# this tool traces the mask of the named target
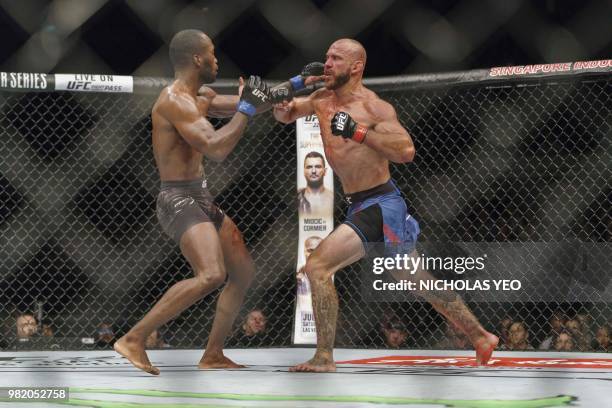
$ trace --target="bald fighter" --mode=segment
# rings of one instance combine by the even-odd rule
[[[324,87],[305,97],[294,98],[289,102],[275,103],[274,114],[279,122],[290,123],[301,117],[315,113],[319,120],[325,154],[329,164],[340,179],[347,200],[350,204],[346,221],[321,242],[308,259],[305,268],[311,287],[317,335],[317,348],[313,359],[290,369],[294,371],[321,372],[336,371],[333,349],[338,311],[338,300],[332,277],[336,271],[361,259],[365,254],[365,243],[378,242],[402,244],[413,256],[417,256],[414,246],[420,230],[417,221],[407,213],[407,207],[390,175],[389,162],[404,163],[412,161],[415,155],[415,148],[410,135],[399,122],[394,108],[361,83],[366,61],[366,51],[360,43],[351,39],[342,39],[333,43],[327,51],[323,77]],[[498,338],[483,328],[458,295],[445,291],[425,291],[417,293],[431,303],[434,308],[459,327],[468,336],[475,348],[478,364],[486,364],[498,342]],[[434,279],[427,271],[419,270],[415,276],[405,276],[399,271],[393,272],[396,279]]]
[[[173,285],[144,317],[124,336],[115,343],[114,349],[138,368],[151,374],[158,375],[160,370],[151,364],[145,351],[145,342],[150,333],[223,284],[227,278],[227,282],[219,297],[215,316],[204,355],[199,363],[199,368],[234,368],[241,367],[223,355],[223,345],[242,304],[246,292],[254,277],[254,265],[238,229],[229,217],[213,203],[213,198],[207,189],[202,162],[204,157],[214,161],[223,161],[237,144],[244,132],[248,121],[260,107],[269,106],[267,85],[257,77],[251,77],[246,85],[240,78],[239,96],[218,95],[202,84],[214,82],[218,68],[213,44],[209,37],[197,30],[184,30],[174,36],[170,44],[170,57],[175,73],[175,82],[162,90],[152,110],[152,137],[154,157],[160,174],[161,186],[157,201],[157,216],[163,231],[179,245],[182,253],[193,269],[194,277],[183,280]],[[216,131],[205,116],[232,117],[228,124]]]

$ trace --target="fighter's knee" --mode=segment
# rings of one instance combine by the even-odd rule
[[[306,265],[304,267],[304,271],[308,277],[311,282],[316,281],[323,281],[328,279],[332,275],[321,258],[313,254],[308,258]]]
[[[207,293],[211,290],[220,287],[225,282],[226,276],[226,271],[221,267],[217,267],[213,268],[207,268],[206,270],[197,272],[195,277],[197,286],[203,293]]]

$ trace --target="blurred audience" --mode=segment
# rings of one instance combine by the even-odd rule
[[[612,347],[610,347],[610,339],[611,329],[609,325],[603,325],[597,329],[595,337],[592,341],[592,347],[594,351],[600,351],[607,352],[611,351]]]
[[[581,312],[576,314],[575,318],[580,322],[582,333],[584,337],[585,348],[592,344],[593,339],[592,332],[592,327],[591,315],[585,312]]]
[[[572,351],[575,347],[575,343],[573,338],[570,332],[564,329],[555,337],[553,343],[553,347],[555,351],[559,352]]]
[[[612,327],[608,324],[604,324],[591,331],[592,317],[589,313],[577,313],[570,318],[561,310],[555,310],[548,320],[548,331],[545,338],[538,346],[538,350],[552,350],[560,352],[585,351],[610,352],[612,348],[610,342]],[[54,339],[54,327],[46,321],[40,327],[35,316],[30,313],[21,313],[15,320],[7,319],[4,332],[9,334],[4,339],[10,343],[3,343],[0,336],[0,348],[14,348],[33,347],[36,343]],[[410,339],[410,334],[406,326],[393,310],[387,310],[376,327],[363,338],[362,345],[369,347],[383,347],[394,349],[405,347]],[[268,331],[273,337],[278,328],[268,328],[268,319],[261,308],[253,308],[246,316],[229,341],[229,345],[235,347],[252,347],[265,346],[269,341]],[[530,332],[525,322],[521,320],[514,320],[507,315],[499,322],[500,350],[518,351],[523,350],[535,350],[530,343]],[[472,348],[470,341],[457,327],[447,321],[444,326],[436,327],[431,338],[424,346],[439,349],[467,350]],[[117,338],[111,323],[103,322],[96,329],[93,342],[97,348],[110,348]],[[159,330],[155,330],[147,339],[145,344],[147,349],[160,349],[170,347]],[[342,341],[342,318],[339,317],[338,341],[348,346],[354,343],[355,334],[359,335],[359,331],[349,324],[345,334],[351,332],[351,336]],[[14,323],[15,327],[15,338],[9,333]],[[534,323],[538,328],[540,323],[536,319]],[[50,347],[46,342],[44,347]]]
[[[96,330],[95,337],[95,343],[96,347],[101,348],[111,348],[115,341],[115,334],[112,325],[108,323],[104,322],[99,325]]]
[[[534,350],[533,346],[529,342],[529,334],[525,324],[521,321],[515,321],[509,326],[508,331],[508,341],[502,347],[502,349],[507,350],[519,351],[520,350]]]
[[[54,337],[54,332],[53,328],[50,324],[44,323],[43,323],[41,331],[42,336],[47,338]]]
[[[38,334],[38,324],[36,318],[31,314],[25,313],[18,316],[16,320],[16,336],[19,341],[26,341]]]
[[[384,337],[385,345],[389,348],[398,348],[402,347],[405,343],[408,337],[408,332],[404,324],[398,320],[388,322],[382,329],[382,333]]]
[[[566,319],[564,315],[561,311],[557,310],[553,314],[549,320],[549,333],[547,337],[542,341],[538,348],[538,349],[543,350],[550,350],[553,345],[553,341],[563,328],[565,324]]]
[[[574,341],[575,348],[579,351],[587,351],[589,346],[586,334],[584,329],[580,321],[576,318],[573,318],[566,321],[565,325],[565,329],[570,333]]]
[[[367,347],[380,347],[396,349],[400,348],[405,345],[408,338],[408,331],[405,325],[397,315],[391,310],[386,310],[383,314],[378,323],[365,335],[361,341],[361,344]]]
[[[170,346],[166,343],[164,338],[158,329],[155,329],[147,338],[145,344],[145,349],[156,349],[169,348]]]

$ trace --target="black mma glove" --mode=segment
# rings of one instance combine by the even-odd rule
[[[324,69],[324,64],[320,62],[313,62],[304,66],[300,74],[292,78],[288,81],[276,86],[270,90],[271,103],[275,104],[291,100],[296,93],[306,87],[305,82],[306,77],[323,75]]]
[[[259,107],[269,103],[269,89],[266,83],[258,76],[254,76],[252,75],[244,86],[241,94],[239,103],[237,107],[237,111],[245,114],[250,117],[254,115]]]
[[[331,121],[331,131],[333,135],[340,136],[346,139],[351,139],[360,144],[364,142],[368,131],[368,128],[355,122],[348,113],[340,111],[340,112],[335,113]]]

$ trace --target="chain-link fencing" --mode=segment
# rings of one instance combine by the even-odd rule
[[[176,245],[160,232],[155,215],[155,199],[160,185],[150,146],[150,111],[162,81],[142,79],[149,91],[121,94],[39,91],[16,92],[5,89],[0,92],[0,295],[3,347],[76,349],[109,346],[105,339],[120,335],[133,325],[172,284],[192,274]],[[601,245],[609,251],[611,238],[612,164],[612,77],[607,72],[590,75],[545,76],[536,80],[493,83],[471,80],[448,82],[395,78],[370,81],[371,88],[396,107],[399,118],[413,136],[418,154],[413,164],[392,166],[392,173],[422,229],[421,242],[464,242],[517,243],[525,245],[524,260],[536,259],[535,243],[575,242]],[[295,126],[279,124],[268,112],[254,119],[234,152],[222,163],[205,162],[208,185],[216,200],[242,231],[258,270],[228,346],[290,346],[296,294],[295,270],[297,238]],[[369,302],[361,296],[362,273],[356,265],[338,273],[335,280],[340,300],[340,318],[336,344],[341,347],[389,347],[391,331],[402,331],[401,348],[470,347],[426,302]],[[535,348],[551,334],[548,323],[557,313],[563,321],[579,319],[582,336],[573,349],[591,349],[598,328],[611,322],[610,263],[604,263],[596,276],[581,268],[577,273],[603,294],[600,298],[558,297],[550,301],[540,297],[509,301],[467,302],[486,328],[498,334],[505,318],[522,322]],[[219,291],[215,291],[161,329],[161,335],[171,347],[204,347]],[[244,320],[251,309],[260,309],[267,320],[263,334],[248,337],[242,333]],[[35,318],[38,333],[20,341],[16,328],[26,313]],[[336,224],[342,222],[346,206],[336,185]],[[554,290],[559,281],[539,279],[543,291]]]

